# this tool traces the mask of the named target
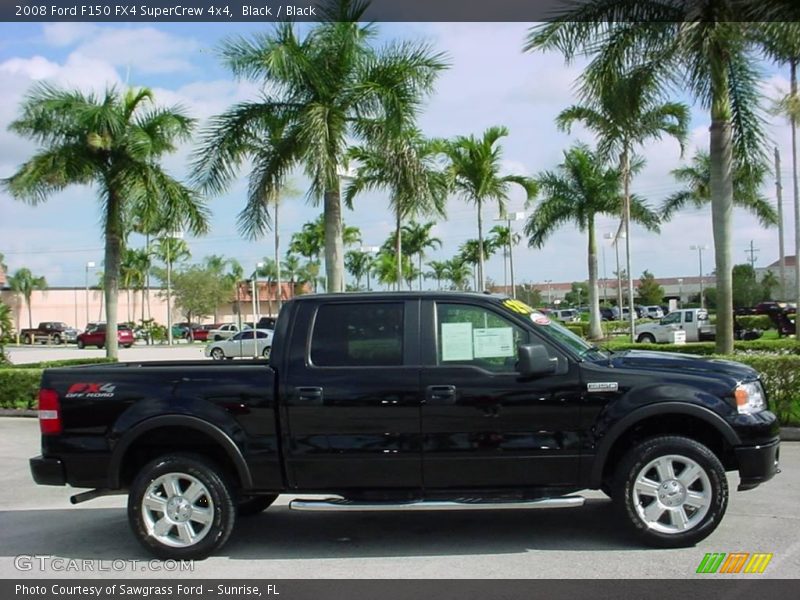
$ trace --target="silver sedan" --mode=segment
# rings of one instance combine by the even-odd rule
[[[248,329],[238,333],[226,340],[221,340],[209,343],[205,349],[205,355],[215,360],[232,359],[236,357],[258,357],[269,358],[271,350],[273,334],[273,330],[261,329],[254,330]]]

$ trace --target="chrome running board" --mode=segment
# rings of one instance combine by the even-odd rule
[[[482,499],[468,498],[449,500],[376,501],[364,501],[348,500],[343,498],[311,499],[295,499],[290,501],[289,506],[291,510],[310,511],[417,511],[438,510],[489,510],[512,509],[555,508],[569,508],[582,506],[586,499],[581,496],[566,496],[555,498],[547,498],[532,500],[504,501],[491,501]]]

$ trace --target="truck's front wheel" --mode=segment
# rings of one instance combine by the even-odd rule
[[[635,533],[649,545],[660,547],[681,547],[693,545],[711,534],[723,518],[727,506],[728,490],[724,468],[717,457],[705,446],[692,439],[676,436],[666,436],[648,439],[631,449],[619,465],[615,479],[613,494],[626,521]]]
[[[651,334],[647,333],[642,333],[644,334],[639,335],[637,339],[638,344],[639,343],[647,343],[652,344],[656,342],[655,338],[656,337]]]
[[[142,545],[158,557],[164,559],[203,559],[225,544],[235,524],[236,509],[229,486],[214,467],[201,457],[192,455],[174,454],[160,457],[144,467],[134,481],[129,494],[128,507],[129,522],[135,535]]]

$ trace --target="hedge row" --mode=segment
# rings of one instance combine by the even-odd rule
[[[14,364],[0,365],[0,369],[4,368],[25,369],[39,368],[39,369],[97,364],[115,363],[118,359],[104,357],[98,358],[89,358],[67,359],[40,362],[36,363]]]
[[[9,409],[30,409],[35,408],[43,369],[29,368],[25,369],[21,368],[8,369],[2,368],[0,372],[0,408]]]
[[[639,350],[651,350],[669,352],[674,352],[706,356],[716,354],[715,342],[698,342],[683,344],[656,344],[632,343],[628,340],[622,341],[611,341],[598,345],[617,351],[632,349]],[[738,341],[734,343],[734,349],[737,357],[742,353],[752,354],[757,353],[767,353],[777,355],[800,355],[800,342],[793,339],[776,339],[769,340]]]

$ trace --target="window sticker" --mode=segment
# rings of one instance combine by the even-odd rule
[[[442,361],[460,361],[473,359],[473,338],[472,323],[442,323],[441,328],[441,343]]]
[[[510,326],[506,328],[482,328],[473,330],[474,354],[475,358],[493,358],[514,356],[513,330]]]
[[[531,319],[534,324],[541,325],[549,325],[551,321],[548,317],[540,313],[535,312],[531,315]]]

